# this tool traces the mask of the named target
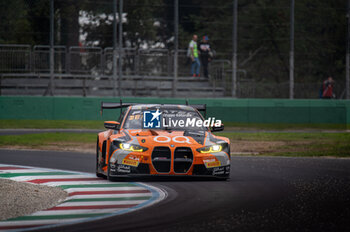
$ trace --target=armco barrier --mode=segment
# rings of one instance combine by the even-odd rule
[[[257,123],[316,123],[339,124],[350,125],[350,100],[299,100],[277,99],[188,99],[190,104],[207,104],[207,116],[212,116],[226,122]],[[119,102],[119,98],[60,97],[0,96],[0,119],[38,119],[61,120],[105,120],[118,119],[120,110],[105,110],[102,117],[100,114],[100,101]],[[146,103],[157,103],[161,104],[172,103],[185,104],[185,99],[170,98],[166,99],[150,98],[122,98],[123,102]]]

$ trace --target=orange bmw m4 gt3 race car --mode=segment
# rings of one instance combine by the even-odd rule
[[[191,176],[214,177],[225,179],[229,178],[230,170],[230,142],[228,138],[216,136],[211,133],[213,131],[219,131],[224,130],[220,120],[214,121],[210,119],[205,120],[199,111],[206,111],[206,105],[200,105],[142,104],[126,103],[109,103],[101,102],[101,112],[105,109],[111,109],[120,108],[121,110],[119,121],[106,121],[104,124],[107,130],[98,134],[96,161],[96,175],[99,177],[106,177],[111,180],[117,177],[139,175],[180,176]]]

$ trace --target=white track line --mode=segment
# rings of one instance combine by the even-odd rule
[[[49,175],[45,176],[25,176],[11,177],[7,178],[9,179],[17,181],[28,181],[40,179],[65,179],[82,178],[90,178],[83,175]]]
[[[0,170],[0,174],[13,173],[45,173],[49,172],[49,171],[37,169],[17,169],[13,170]],[[67,173],[69,173],[68,171]]]
[[[0,164],[0,167],[23,168],[25,169],[0,170],[0,174],[16,174],[21,175],[22,172],[24,176],[7,177],[5,176],[0,178],[29,183],[36,184],[28,181],[39,180],[45,181],[38,184],[48,186],[77,185],[85,186],[91,184],[102,184],[108,186],[85,187],[74,186],[73,188],[62,189],[68,193],[84,192],[123,191],[146,191],[143,193],[128,193],[106,194],[97,194],[75,195],[67,197],[64,202],[56,206],[51,210],[44,210],[36,212],[27,216],[34,216],[34,221],[32,217],[24,217],[18,220],[0,221],[0,232],[2,227],[20,226],[41,225],[49,225],[41,228],[51,228],[60,225],[57,223],[72,224],[84,221],[93,220],[98,214],[106,214],[103,216],[97,216],[101,218],[121,214],[137,210],[156,203],[160,201],[166,197],[166,193],[159,189],[142,183],[111,182],[103,179],[96,179],[96,175],[90,174],[63,170],[49,169],[12,165],[4,165]],[[97,200],[90,200],[96,198],[126,198],[128,197],[147,197],[150,199],[142,200],[138,199],[132,200],[133,199],[112,200],[106,199],[103,201]],[[63,175],[46,175],[45,172],[63,172]],[[97,207],[101,205],[102,209],[85,209],[85,206]],[[125,206],[128,205],[136,205],[135,207],[127,208],[118,208],[118,206]],[[91,199],[87,201],[78,201],[66,202],[75,199]],[[91,180],[73,180],[76,178],[95,178]],[[30,173],[41,173],[45,175],[31,175]],[[122,186],[125,184],[131,184],[136,186]],[[105,206],[117,208],[103,209]],[[57,216],[56,220],[48,218]],[[91,213],[92,217],[84,217]],[[54,180],[46,183],[45,180]],[[78,218],[69,218],[72,215]],[[63,207],[71,207],[72,209],[67,209]],[[115,184],[120,184],[120,187],[115,186]],[[111,188],[107,185],[111,183]],[[84,209],[74,209],[75,208],[82,208]],[[50,216],[48,217],[40,217],[42,216]],[[61,218],[64,216],[68,218]]]
[[[115,212],[123,210],[125,209],[118,209],[113,208],[109,209],[91,209],[73,210],[53,210],[41,211],[31,214],[33,216],[40,216],[57,215],[62,215],[81,214],[88,214],[107,213]]]
[[[144,190],[145,188],[137,186],[133,187],[100,187],[82,188],[74,188],[64,189],[69,193],[76,192],[80,192],[97,191],[110,191],[119,190],[123,191],[134,190]]]
[[[96,184],[101,184],[112,183],[110,182],[105,182],[102,180],[98,180],[94,181],[61,181],[53,182],[41,183],[41,185],[53,186],[53,187],[57,186],[66,185],[79,185]]]
[[[116,206],[123,205],[136,204],[140,204],[148,200],[126,200],[124,201],[105,201],[87,202],[67,202],[57,205],[57,207],[75,206],[88,206],[105,205]]]
[[[3,226],[7,226],[22,225],[24,226],[27,225],[46,224],[55,224],[63,222],[72,222],[78,220],[76,219],[49,219],[47,220],[28,220],[10,221],[6,221],[0,222],[0,227]]]
[[[136,193],[118,194],[105,194],[87,195],[76,195],[68,197],[66,200],[76,199],[80,199],[97,198],[111,198],[128,197],[135,197],[148,196],[152,196],[152,193],[150,192],[148,193]]]

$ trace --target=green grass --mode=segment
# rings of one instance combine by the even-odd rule
[[[310,133],[278,132],[255,132],[251,133],[231,132],[219,132],[221,133],[214,133],[221,136],[229,137],[232,140],[265,141],[287,141],[314,140],[319,141],[324,140],[341,141],[346,142],[346,141],[350,142],[350,133],[343,132],[337,133],[325,133],[319,132],[321,133],[314,132]]]
[[[104,127],[103,121],[83,120],[0,120],[0,129],[103,129]]]
[[[294,130],[303,129],[334,130],[345,130],[350,127],[350,125],[342,124],[335,124],[325,123],[321,124],[315,123],[306,123],[308,124],[302,123],[250,123],[242,123],[228,122],[224,122],[225,128],[238,128],[253,129],[274,130],[289,130],[293,129]]]
[[[281,131],[276,133],[262,132],[250,132],[246,133],[234,132],[225,132],[215,133],[218,135],[228,137],[236,146],[247,141],[251,144],[262,142],[271,142],[273,149],[269,149],[261,151],[257,150],[261,155],[278,156],[322,156],[345,157],[350,157],[350,133],[343,132],[331,133],[321,133],[316,132],[310,133],[305,132],[295,133]],[[95,145],[97,133],[64,133],[45,133],[35,134],[13,135],[4,135],[0,136],[0,147],[20,146],[26,148],[45,148],[45,146],[53,146],[58,149],[68,146],[77,148],[88,145]],[[21,123],[27,122],[34,127],[36,124],[40,128],[48,128],[43,126],[48,122],[47,126],[51,126],[50,128],[93,128],[97,128],[103,122],[89,121],[54,121],[54,123],[51,121],[42,121],[38,124],[34,123],[30,124],[32,120],[17,120]],[[0,125],[4,125],[4,120],[2,120]],[[13,124],[18,121],[10,120]],[[278,141],[277,145],[272,143]],[[34,128],[29,126],[25,128]]]
[[[42,133],[38,134],[34,134],[14,135],[6,135],[0,136],[0,146],[23,146],[32,148],[49,145],[58,145],[64,143],[88,144],[95,144],[96,142],[97,134],[93,133]]]
[[[272,151],[264,152],[261,155],[278,156],[322,156],[345,157],[350,157],[350,133],[285,133],[287,132],[273,133],[260,132],[258,133],[217,133],[217,135],[228,137],[232,141],[254,141],[259,142],[263,141],[270,142],[283,142],[285,145],[277,145]]]

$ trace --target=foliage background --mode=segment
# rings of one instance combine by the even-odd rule
[[[347,6],[345,0],[296,0],[295,5],[295,84],[320,83],[328,76],[334,76],[339,89],[344,89],[347,19]],[[239,0],[238,9],[238,56],[239,80],[252,81],[262,83],[283,83],[289,80],[289,38],[290,16],[290,0]],[[55,45],[78,46],[79,42],[86,46],[99,46],[103,48],[112,46],[112,0],[55,0]],[[211,1],[207,0],[179,0],[179,43],[181,49],[186,49],[193,33],[198,34],[200,38],[204,35],[208,35],[211,43],[217,54],[216,59],[232,59],[232,1],[222,0]],[[173,48],[174,10],[173,0],[134,0],[124,1],[123,18],[123,46],[141,48]],[[0,44],[49,44],[49,0],[0,0]],[[80,25],[79,18],[85,12],[88,16],[89,22]],[[85,34],[85,40],[81,39],[81,34]]]

